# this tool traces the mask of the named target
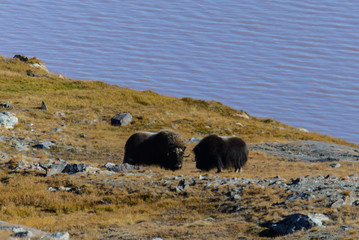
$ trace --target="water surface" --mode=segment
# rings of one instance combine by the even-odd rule
[[[249,0],[237,1],[223,0],[219,1],[209,0],[171,2],[163,0],[145,1],[72,1],[66,0],[53,2],[36,0],[24,1],[10,0],[0,2],[0,54],[9,57],[18,54],[37,57],[45,61],[50,71],[78,79],[94,79],[138,90],[150,89],[162,94],[180,97],[186,96],[210,100],[216,100],[259,117],[273,118],[291,125],[345,139],[359,144],[359,96],[359,71],[359,4],[353,1],[324,0],[319,2],[315,1]]]

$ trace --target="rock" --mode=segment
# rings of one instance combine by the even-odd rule
[[[55,239],[62,240],[69,240],[70,238],[70,236],[68,232],[58,232],[56,233],[51,234],[47,234],[42,238],[45,239],[50,239],[57,240]]]
[[[243,112],[239,113],[233,114],[233,116],[241,118],[249,119],[250,118],[246,112]]]
[[[330,167],[334,168],[338,168],[342,165],[339,163],[333,163],[335,164],[330,164]]]
[[[353,196],[345,196],[344,199],[339,199],[332,204],[331,207],[332,208],[339,208],[343,206],[352,206],[354,204],[355,206],[355,202],[358,201],[358,198]]]
[[[7,108],[8,108],[8,109],[13,107],[14,106],[10,103],[6,102],[5,103],[1,103],[0,106],[0,107]]]
[[[53,176],[51,175],[62,173],[65,168],[68,165],[65,163],[62,163],[58,164],[53,164],[46,168],[46,176]]]
[[[48,191],[53,192],[57,192],[59,189],[55,187],[51,187],[51,186],[47,188]]]
[[[89,166],[86,164],[81,163],[79,164],[67,164],[63,170],[62,172],[64,173],[73,174],[80,172],[85,172]]]
[[[3,125],[5,129],[10,129],[14,128],[14,126],[18,124],[18,119],[13,113],[9,112],[1,112],[0,115],[0,126]]]
[[[58,111],[54,113],[55,116],[61,118],[65,117],[65,114],[59,111]]]
[[[310,131],[304,128],[298,128],[298,130],[304,132],[308,133]]]
[[[32,67],[37,68],[38,68],[47,72],[49,72],[45,64],[43,63],[34,63],[29,65]]]
[[[42,110],[43,110],[47,111],[48,109],[48,108],[44,101],[42,101],[41,111]]]
[[[27,56],[21,55],[16,55],[12,58],[17,59],[21,60],[19,61],[25,62],[29,61],[29,58]]]
[[[299,231],[304,230],[308,230],[314,227],[318,227],[322,226],[322,221],[328,221],[329,219],[328,217],[322,214],[307,214],[302,213],[298,214],[295,214],[288,216],[284,219],[280,221],[275,223],[271,223],[266,227],[270,228],[261,232],[261,236],[269,237],[273,237],[285,235],[293,233]]]
[[[60,128],[54,128],[53,131],[56,132],[62,132],[64,131]]]
[[[285,201],[286,203],[289,202],[294,202],[296,200],[309,200],[314,198],[314,196],[308,193],[300,192],[301,193],[295,192],[297,193],[290,194]]]
[[[111,119],[111,125],[116,126],[120,126],[129,124],[132,120],[133,118],[131,114],[129,113],[121,113],[117,115]]]
[[[184,190],[186,187],[190,185],[188,181],[185,179],[183,179],[179,181],[177,188],[181,189],[179,190]]]
[[[196,143],[201,141],[203,139],[199,137],[192,137],[192,138],[186,141],[186,143]]]
[[[127,163],[115,165],[115,164],[108,162],[110,163],[106,163],[103,167],[104,167],[109,171],[117,172],[126,171],[134,170],[138,170],[141,168],[138,166],[132,165]]]
[[[11,237],[20,238],[24,238],[29,237],[30,239],[33,235],[34,234],[30,231],[21,231],[19,232],[18,232],[11,234]]]
[[[15,224],[7,223],[9,222],[0,221],[0,236],[5,237],[7,233],[9,234],[9,238],[5,238],[8,239],[39,239],[54,240],[58,239],[59,240],[69,240],[70,238],[69,233],[66,232],[48,233],[42,231],[37,229],[24,226]],[[2,232],[6,232],[3,235]]]
[[[35,145],[32,147],[39,149],[43,149],[50,150],[51,148],[51,147],[55,144],[50,141],[44,141],[46,142],[42,142]]]

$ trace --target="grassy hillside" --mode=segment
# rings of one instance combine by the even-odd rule
[[[12,104],[12,108],[3,110],[14,112],[21,122],[13,130],[0,129],[0,136],[18,138],[29,138],[36,142],[49,141],[56,143],[56,148],[47,151],[32,149],[20,152],[10,142],[0,141],[0,151],[10,156],[5,160],[0,160],[0,220],[41,228],[46,231],[69,231],[73,237],[81,239],[100,238],[102,233],[110,228],[128,228],[143,234],[154,235],[160,230],[152,229],[154,223],[165,222],[173,224],[195,222],[210,216],[219,220],[219,230],[245,231],[248,236],[257,236],[259,229],[249,222],[244,221],[241,225],[232,225],[237,220],[215,210],[215,197],[216,193],[193,189],[189,196],[174,195],[162,189],[150,189],[145,186],[138,186],[132,181],[143,181],[141,177],[118,174],[105,177],[94,174],[70,176],[61,174],[45,178],[37,172],[11,171],[11,167],[28,158],[44,161],[53,158],[60,158],[70,162],[81,162],[99,167],[107,162],[122,163],[125,142],[130,135],[137,131],[157,131],[163,129],[170,129],[180,132],[185,139],[205,136],[212,133],[239,136],[248,143],[276,141],[282,142],[298,140],[317,140],[351,146],[357,146],[343,140],[316,133],[309,133],[274,120],[254,117],[242,110],[233,109],[218,102],[187,98],[177,98],[160,95],[152,91],[137,91],[96,81],[79,81],[56,75],[30,65],[41,61],[35,58],[28,62],[0,57],[0,103],[8,102]],[[309,165],[304,162],[283,162],[272,156],[252,151],[244,173],[237,175],[226,170],[221,176],[230,177],[265,178],[279,176],[288,178],[296,176],[326,174],[341,176],[356,173],[351,167],[334,170],[326,165],[319,163]],[[147,181],[160,181],[161,177],[186,176],[197,177],[204,174],[196,169],[191,150],[195,144],[189,142],[186,153],[191,155],[185,160],[183,169],[176,172],[167,171],[154,167],[146,167],[143,171],[152,171],[158,175]],[[130,125],[119,127],[110,126],[110,118],[122,112],[129,112],[135,118]],[[249,189],[245,197],[271,196],[272,189],[267,190]],[[59,187],[63,186],[82,189],[76,192],[49,192],[48,187]],[[265,212],[269,216],[278,216],[284,214],[272,209]],[[176,230],[171,226],[167,238],[176,238]],[[128,185],[110,185],[111,181],[128,182]],[[286,193],[270,197],[269,201],[284,197]],[[39,109],[43,100],[48,107],[47,111]],[[200,231],[208,231],[206,227],[195,230],[198,226],[188,231]],[[61,132],[53,131],[60,127]]]

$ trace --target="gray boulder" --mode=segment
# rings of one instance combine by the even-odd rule
[[[307,214],[301,213],[299,214],[295,214],[287,216],[286,218],[278,222],[274,223],[270,223],[267,225],[268,229],[261,232],[261,236],[270,237],[275,237],[294,233],[295,232],[303,230],[308,230],[314,227],[322,227],[322,221],[328,221],[329,219],[328,217],[322,214]]]
[[[121,113],[117,115],[111,119],[111,125],[116,126],[120,126],[129,124],[132,120],[133,118],[131,114],[129,113]]]
[[[39,239],[56,240],[54,239],[61,240],[66,240],[70,239],[70,237],[69,233],[65,232],[47,233],[37,229],[15,224],[7,223],[9,222],[0,221],[0,235],[5,237],[5,234],[9,233],[10,237],[5,239]]]
[[[53,145],[55,144],[50,141],[44,141],[46,142],[41,142],[35,145],[34,147],[38,149],[43,149],[50,150]]]
[[[132,165],[127,163],[121,164],[116,164],[118,165],[108,162],[110,163],[106,163],[103,167],[105,167],[108,171],[117,172],[127,171],[134,170],[138,170],[141,168],[138,166]]]
[[[74,174],[80,172],[85,172],[89,166],[86,164],[81,163],[79,164],[67,164],[63,170],[62,173]]]
[[[65,168],[67,164],[65,163],[61,163],[57,164],[53,164],[46,168],[46,176],[51,176],[55,174],[62,173]]]
[[[48,108],[44,101],[42,101],[42,104],[41,109],[46,111],[47,109],[48,111]]]
[[[9,112],[1,112],[0,115],[0,127],[3,126],[7,129],[11,129],[14,128],[15,125],[18,124],[18,119],[13,113]]]
[[[28,62],[30,60],[29,57],[23,55],[17,54],[19,55],[14,55],[13,59],[14,57],[14,59],[18,59],[23,62]]]
[[[0,107],[7,108],[9,109],[13,107],[13,105],[12,104],[8,102],[3,102],[5,103],[0,103]]]

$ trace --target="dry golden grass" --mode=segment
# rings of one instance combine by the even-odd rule
[[[0,163],[0,220],[39,228],[45,231],[69,231],[73,239],[97,239],[112,236],[128,239],[148,239],[148,237],[161,237],[165,239],[237,239],[241,236],[257,238],[259,233],[263,229],[253,222],[278,219],[297,210],[302,210],[302,203],[293,203],[292,209],[275,208],[272,203],[280,202],[288,195],[280,189],[273,188],[247,187],[241,197],[241,202],[246,208],[239,214],[222,213],[218,208],[219,202],[226,189],[206,190],[200,187],[192,187],[184,194],[176,194],[168,190],[168,186],[153,186],[133,183],[143,181],[136,176],[129,176],[118,174],[103,177],[89,174],[78,174],[71,176],[61,174],[44,178],[38,171],[9,173],[16,164],[27,157],[36,157],[41,162],[46,162],[50,158],[59,157],[71,162],[82,162],[99,167],[107,162],[121,163],[124,152],[124,145],[128,137],[137,131],[157,131],[161,129],[170,129],[180,132],[185,139],[197,136],[202,137],[208,134],[237,135],[249,143],[274,141],[283,142],[295,140],[314,140],[338,143],[350,146],[357,146],[342,140],[316,133],[307,133],[272,119],[262,119],[251,116],[247,119],[243,117],[243,111],[233,109],[218,102],[184,98],[180,99],[160,95],[151,91],[137,91],[94,81],[77,81],[59,77],[31,67],[27,64],[16,60],[0,57],[0,102],[10,102],[14,105],[10,111],[15,113],[20,120],[19,125],[13,130],[0,129],[0,135],[7,137],[28,137],[37,141],[54,141],[57,147],[49,151],[31,149],[25,153],[17,152],[14,147],[4,142],[0,142],[0,151],[12,156],[6,163]],[[358,162],[344,162],[341,168],[330,168],[327,163],[288,162],[260,152],[252,151],[243,172],[238,175],[229,170],[219,174],[224,177],[267,178],[278,176],[288,178],[309,175],[324,175],[346,176],[356,173]],[[189,142],[186,154],[191,154],[185,161],[181,170],[173,172],[154,167],[144,167],[156,173],[153,178],[144,181],[160,182],[162,178],[173,175],[195,177],[205,174],[215,175],[214,170],[204,174],[196,169],[191,150],[196,145]],[[119,127],[110,126],[109,122],[111,118],[121,112],[130,112],[134,118],[133,123],[127,126]],[[336,210],[328,209],[319,209],[325,213],[334,211],[340,221],[359,225],[352,219],[358,216],[349,209]],[[70,187],[79,191],[67,192],[62,191],[50,192],[48,187]],[[119,186],[105,182],[105,179],[127,183]],[[25,72],[30,69],[41,77],[29,77]],[[42,100],[46,103],[49,109],[45,111],[40,110]],[[54,132],[53,128],[61,128],[63,132]],[[75,150],[69,152],[69,147]]]

